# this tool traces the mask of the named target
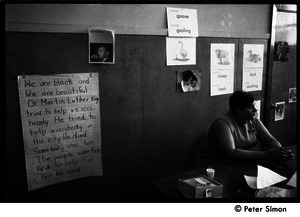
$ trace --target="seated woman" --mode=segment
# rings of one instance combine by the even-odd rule
[[[281,163],[286,161],[292,158],[292,155],[290,151],[282,147],[280,143],[273,137],[262,123],[256,116],[257,111],[254,106],[254,97],[251,93],[242,91],[236,91],[229,97],[229,104],[230,110],[224,115],[215,120],[210,127],[207,138],[207,143],[208,147],[215,159],[220,157],[228,159],[252,161],[260,162]]]

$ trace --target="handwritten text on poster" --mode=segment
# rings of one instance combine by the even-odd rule
[[[94,73],[83,73],[79,74],[66,74],[42,76],[37,75],[27,76],[26,77],[18,76],[19,91],[24,143],[28,185],[28,190],[33,190],[45,186],[82,177],[91,176],[102,175],[101,143],[100,122],[100,104],[98,80],[98,74]]]

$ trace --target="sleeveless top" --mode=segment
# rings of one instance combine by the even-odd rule
[[[225,122],[228,126],[231,132],[232,136],[234,140],[235,148],[249,150],[256,150],[260,149],[259,134],[260,128],[262,124],[259,119],[255,118],[254,119],[250,121],[246,121],[246,123],[244,124],[237,123],[232,117],[228,111],[225,115],[221,116],[214,121],[212,125],[217,121],[221,121]],[[208,132],[207,145],[210,147],[208,147],[211,151],[218,152],[218,148],[214,138],[216,138],[215,137],[212,132]]]

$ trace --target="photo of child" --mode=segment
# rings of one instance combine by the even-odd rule
[[[186,92],[199,91],[201,86],[201,78],[200,80],[201,72],[200,74],[197,70],[191,71],[193,70],[185,70],[181,72],[178,72],[177,75],[177,92]]]

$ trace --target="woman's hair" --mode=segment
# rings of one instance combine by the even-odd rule
[[[190,70],[186,70],[182,72],[182,80],[186,82],[187,81],[195,74]]]
[[[193,74],[192,79],[192,81],[196,81],[197,83],[198,79],[197,76]]]
[[[241,108],[241,109],[246,107],[249,106],[253,105],[255,98],[250,92],[247,92],[239,90],[240,91],[236,91],[230,96],[229,101],[229,106],[231,111],[236,112],[237,110],[237,108]]]

